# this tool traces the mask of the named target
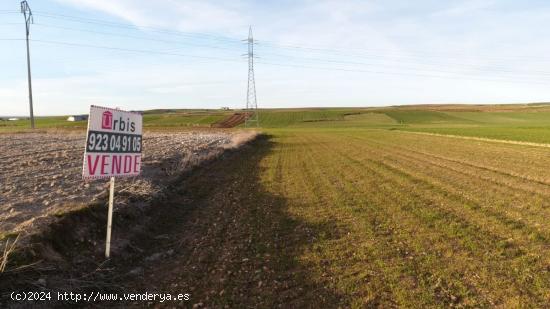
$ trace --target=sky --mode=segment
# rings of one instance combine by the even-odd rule
[[[256,59],[254,65],[259,108],[380,106],[414,104],[459,103],[510,103],[550,101],[550,1],[480,0],[445,1],[435,0],[283,0],[279,1],[145,0],[28,0],[35,19],[30,31],[31,65],[35,115],[39,116],[87,113],[91,104],[133,110],[161,108],[245,108],[248,67],[246,41],[250,25],[253,29]],[[28,96],[25,37],[25,27],[19,1],[0,0],[0,115],[28,115]]]

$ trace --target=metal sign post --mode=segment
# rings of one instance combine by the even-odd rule
[[[141,170],[142,142],[142,114],[134,112],[128,112],[116,109],[95,106],[91,106],[88,124],[88,129],[83,164],[83,179],[91,179],[110,178],[110,183],[106,238],[105,257],[110,258],[112,221],[114,205],[114,193],[115,177],[136,176],[140,174]]]

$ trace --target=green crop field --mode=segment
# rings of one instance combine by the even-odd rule
[[[300,237],[307,239],[285,249],[294,254],[296,264],[289,271],[307,271],[308,281],[304,285],[320,286],[331,295],[321,301],[306,292],[301,297],[322,306],[429,308],[434,307],[544,307],[550,299],[550,252],[547,244],[550,237],[550,175],[546,172],[550,163],[549,149],[545,147],[433,135],[420,135],[410,131],[543,143],[550,142],[550,114],[546,111],[468,111],[404,110],[395,108],[352,113],[348,111],[333,110],[304,116],[304,111],[272,113],[266,122],[274,127],[266,130],[272,137],[272,149],[260,163],[262,189],[284,199],[284,211],[306,230],[287,238]],[[317,119],[313,123],[302,119]]]
[[[201,110],[157,110],[143,113],[144,128],[167,128],[190,127],[205,127],[232,114],[231,112],[225,111]],[[40,129],[86,129],[87,125],[87,121],[70,122],[66,120],[68,116],[58,116],[56,117],[38,117],[35,121],[36,127]],[[19,120],[15,121],[0,121],[0,132],[5,132],[22,131],[27,130],[30,126],[30,120]]]
[[[262,186],[274,195],[284,197],[287,211],[293,219],[316,228],[310,232],[310,244],[297,248],[286,248],[295,252],[298,263],[307,268],[312,280],[340,296],[336,303],[360,307],[365,305],[416,308],[453,305],[471,307],[501,306],[505,308],[528,305],[537,307],[547,303],[550,296],[550,252],[547,245],[550,234],[549,214],[550,176],[546,172],[550,159],[547,148],[465,140],[436,136],[424,136],[397,131],[377,130],[286,129],[273,131],[273,150],[260,164],[263,170]]]
[[[363,129],[374,128],[390,130],[397,130],[498,139],[539,143],[550,143],[550,105],[542,104],[535,105],[525,104],[526,105],[476,106],[462,106],[458,105],[397,107],[383,108],[342,108],[278,109],[260,110],[261,127],[265,129],[288,128],[304,128]],[[153,110],[144,112],[144,128],[168,128],[206,127],[231,115],[234,111],[206,110]],[[68,122],[65,117],[41,117],[36,120],[37,128],[85,129],[87,122]],[[31,125],[28,119],[17,121],[0,121],[0,132],[9,132],[25,130]]]
[[[268,209],[277,207],[296,224],[289,227],[284,221],[268,223],[276,227],[269,236],[261,234],[262,243],[254,253],[266,253],[260,248],[270,247],[270,238],[286,244],[284,251],[293,258],[277,267],[282,274],[296,273],[297,286],[306,289],[296,296],[304,304],[324,306],[427,308],[432,307],[541,307],[547,305],[550,298],[550,252],[547,244],[550,237],[550,175],[546,172],[550,163],[547,147],[498,142],[499,139],[525,142],[550,143],[550,112],[537,108],[520,108],[502,111],[495,107],[487,110],[463,111],[419,108],[298,110],[262,111],[263,130],[271,136],[269,150],[258,163],[260,191],[283,200],[275,204],[261,195],[254,202]],[[414,132],[424,132],[496,139],[496,141],[484,141],[436,135],[421,135]],[[316,297],[320,288],[325,298]]]

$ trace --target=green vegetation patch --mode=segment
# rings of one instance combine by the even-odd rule
[[[399,129],[404,130],[418,132],[423,132],[441,134],[456,135],[470,137],[478,137],[503,140],[523,141],[537,143],[550,143],[550,126],[542,127],[513,127],[491,126],[482,126],[478,127],[430,128],[423,128],[405,127]]]
[[[66,129],[70,129],[87,128],[87,121],[70,122],[66,120],[68,118],[65,116],[56,116],[54,117],[39,117],[35,118],[35,127],[40,129],[53,128]],[[23,119],[21,120],[10,121],[4,120],[0,120],[0,132],[11,132],[15,131],[24,130],[30,128],[30,120]]]
[[[345,114],[350,111],[343,110],[325,109],[302,109],[298,110],[260,110],[260,120],[262,127],[283,127],[296,125],[308,122],[343,121]]]
[[[404,111],[400,110],[392,110],[388,111],[384,111],[384,114],[394,119],[399,123],[412,124],[438,123],[469,122],[471,121],[459,118],[451,114],[445,112],[418,110],[408,110]]]
[[[207,126],[226,117],[229,113],[203,113],[199,114],[179,113],[169,113],[165,114],[144,114],[144,127],[164,127],[185,126],[189,126],[198,125]]]

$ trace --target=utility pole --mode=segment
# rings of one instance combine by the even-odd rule
[[[257,108],[257,103],[255,83],[254,72],[254,41],[252,33],[252,28],[250,25],[248,39],[244,41],[246,41],[248,45],[248,80],[247,93],[246,112],[250,115],[247,115],[245,122],[245,126],[248,127],[251,123],[255,123],[258,128],[259,126],[259,116]]]
[[[30,57],[29,40],[30,28],[30,24],[33,23],[33,16],[30,8],[26,0],[21,1],[21,12],[24,16],[25,20],[26,32],[26,38],[27,58],[28,80],[29,99],[30,113],[31,128],[34,129],[35,127],[33,108],[33,104],[32,87],[31,78]]]

